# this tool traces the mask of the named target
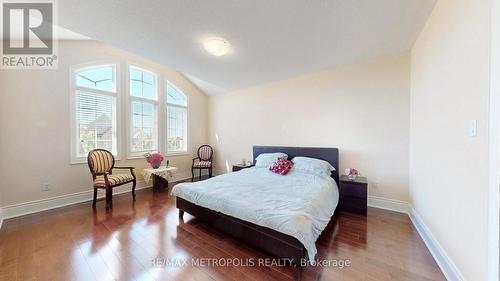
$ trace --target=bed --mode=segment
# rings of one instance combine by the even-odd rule
[[[176,196],[180,219],[185,211],[218,230],[229,234],[273,256],[283,259],[296,267],[296,277],[300,278],[301,266],[304,260],[314,261],[316,251],[315,242],[331,218],[339,200],[338,187],[339,175],[338,177],[339,157],[337,148],[278,147],[268,146],[253,146],[253,153],[254,163],[257,156],[263,153],[283,152],[287,154],[289,159],[299,156],[315,158],[327,161],[335,168],[330,177],[307,175],[303,173],[291,171],[285,176],[278,175],[270,172],[264,168],[249,168],[233,173],[226,174],[200,182],[178,184],[172,190],[172,194]]]

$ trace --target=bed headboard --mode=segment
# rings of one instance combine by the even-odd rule
[[[253,146],[253,160],[254,164],[257,156],[262,153],[267,153],[282,152],[287,154],[289,160],[297,156],[309,157],[324,160],[330,163],[336,170],[332,172],[332,177],[336,182],[339,187],[339,152],[338,148],[331,148],[309,147],[290,147],[268,146]]]

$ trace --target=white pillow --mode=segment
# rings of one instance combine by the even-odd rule
[[[295,157],[291,160],[294,164],[292,170],[313,174],[331,176],[331,172],[336,170],[329,162],[322,160],[314,158],[304,157]]]
[[[279,153],[263,153],[258,155],[256,159],[255,167],[266,168],[268,168],[274,163],[278,160],[278,158],[282,157],[285,159],[289,158],[287,154],[278,152]]]

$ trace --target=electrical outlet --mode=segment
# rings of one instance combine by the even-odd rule
[[[378,189],[380,184],[379,182],[372,182],[372,186],[370,186],[374,189]]]
[[[45,192],[50,190],[50,184],[48,183],[43,183],[41,189],[41,190]]]

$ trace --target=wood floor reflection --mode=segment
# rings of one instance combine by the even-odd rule
[[[106,212],[103,201],[98,202],[97,210],[92,210],[90,202],[71,206],[5,221],[0,233],[0,280],[145,280],[293,280],[292,268],[276,266],[207,266],[187,264],[168,265],[164,261],[188,261],[199,258],[224,258],[246,260],[270,257],[206,226],[186,213],[183,222],[179,222],[174,198],[166,192],[155,192],[149,189],[137,192],[137,201],[133,202],[130,194],[114,196],[113,211]],[[350,266],[341,268],[337,266],[306,268],[301,280],[446,280],[406,215],[370,208],[366,217],[344,213],[337,214],[317,242],[319,259],[349,260]]]

